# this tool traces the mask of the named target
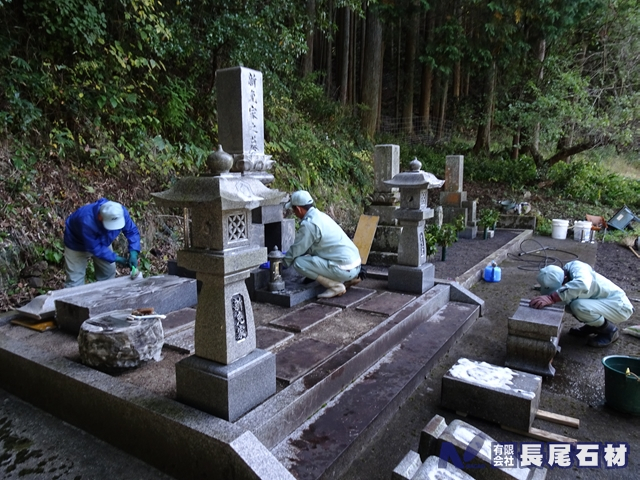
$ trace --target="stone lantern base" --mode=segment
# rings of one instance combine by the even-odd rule
[[[176,384],[178,400],[184,403],[228,421],[233,422],[268,398],[276,392],[276,357],[271,352],[256,349],[247,355],[229,365],[222,364],[193,355],[182,360],[176,364]]]
[[[388,269],[388,285],[390,289],[400,291],[417,294],[422,294],[434,286],[434,279],[435,267],[430,263],[425,263],[419,266],[393,265]]]

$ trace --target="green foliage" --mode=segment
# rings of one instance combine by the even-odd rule
[[[607,171],[601,163],[592,161],[578,160],[569,163],[558,163],[549,171],[549,178],[554,181],[554,187],[560,196],[582,202],[611,207],[620,207],[625,204],[634,209],[640,208],[640,181],[626,178]]]
[[[500,212],[496,210],[492,209],[485,208],[480,210],[479,215],[478,221],[478,225],[483,228],[490,228],[494,226],[498,220],[500,216]]]

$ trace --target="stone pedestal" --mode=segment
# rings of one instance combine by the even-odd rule
[[[254,349],[251,353],[229,365],[225,365],[203,359],[196,355],[185,358],[176,364],[176,384],[178,400],[231,422],[236,420],[257,405],[261,403],[276,392],[276,357],[269,352],[258,349]]]
[[[416,267],[401,265],[392,265],[388,271],[388,283],[390,289],[417,294],[422,294],[434,286],[435,267],[430,263],[425,263]]]
[[[553,305],[540,310],[529,307],[529,299],[521,299],[518,309],[508,320],[507,355],[505,362],[506,366],[543,376],[554,376],[555,370],[551,363],[556,354],[561,350],[559,346],[559,338],[562,328],[564,313],[564,305]]]

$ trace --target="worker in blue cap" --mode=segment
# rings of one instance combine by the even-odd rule
[[[101,281],[115,278],[116,264],[137,269],[139,253],[141,249],[140,235],[126,208],[118,203],[102,198],[95,202],[81,207],[74,212],[66,219],[65,226],[64,240],[65,248],[64,253],[66,278],[65,287],[79,286],[84,284],[88,259],[93,258],[95,268],[96,280]],[[111,245],[121,232],[128,240],[129,258],[125,259],[113,252]]]
[[[618,329],[615,324],[626,321],[633,314],[633,306],[623,290],[608,279],[594,271],[591,266],[583,262],[576,260],[565,264],[563,268],[553,265],[542,268],[537,276],[541,294],[530,301],[529,306],[538,309],[560,302],[568,306],[573,314],[583,325],[579,327],[571,328],[568,334],[581,337],[589,337],[587,344],[593,347],[605,347],[616,341],[619,337]]]
[[[283,261],[286,266],[293,266],[298,273],[324,286],[327,290],[317,296],[321,298],[328,298],[343,295],[348,287],[360,282],[361,260],[358,248],[331,217],[317,209],[311,196],[307,191],[302,190],[292,193],[290,201],[285,204],[285,208],[292,211],[301,222],[294,241],[286,253]]]

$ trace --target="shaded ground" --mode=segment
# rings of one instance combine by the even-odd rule
[[[539,442],[533,439],[501,429],[498,425],[469,416],[462,418],[440,404],[441,378],[462,357],[497,365],[504,365],[506,355],[507,319],[516,311],[520,298],[531,298],[538,293],[533,289],[538,262],[546,259],[530,257],[531,262],[523,262],[521,257],[512,255],[501,263],[503,280],[498,283],[479,282],[470,290],[485,301],[485,312],[437,364],[398,413],[341,479],[388,478],[388,474],[410,449],[417,452],[421,430],[434,415],[442,415],[448,424],[455,419],[466,421],[500,442]],[[553,360],[556,375],[543,381],[540,409],[580,419],[580,427],[576,429],[536,419],[532,427],[574,438],[579,442],[627,442],[629,446],[628,466],[613,470],[601,468],[555,468],[548,471],[547,480],[568,479],[598,480],[603,479],[636,480],[640,468],[640,416],[632,416],[616,411],[605,404],[603,356],[612,355],[640,356],[640,338],[621,333],[619,340],[607,348],[601,349],[586,347],[585,340],[569,336],[565,333],[579,322],[566,313],[560,343],[562,349]],[[630,298],[639,298],[640,260],[627,248],[613,243],[581,244],[572,240],[555,240],[548,237],[535,237],[522,243],[523,250],[528,251],[542,246],[551,248],[545,251],[549,262],[556,258],[565,263],[576,258],[590,263],[595,262],[597,269],[625,289]],[[468,256],[478,254],[489,244],[477,241],[458,241],[447,255],[446,268],[453,272],[465,271]],[[640,325],[639,303],[634,302],[636,310],[632,318],[619,326]]]

